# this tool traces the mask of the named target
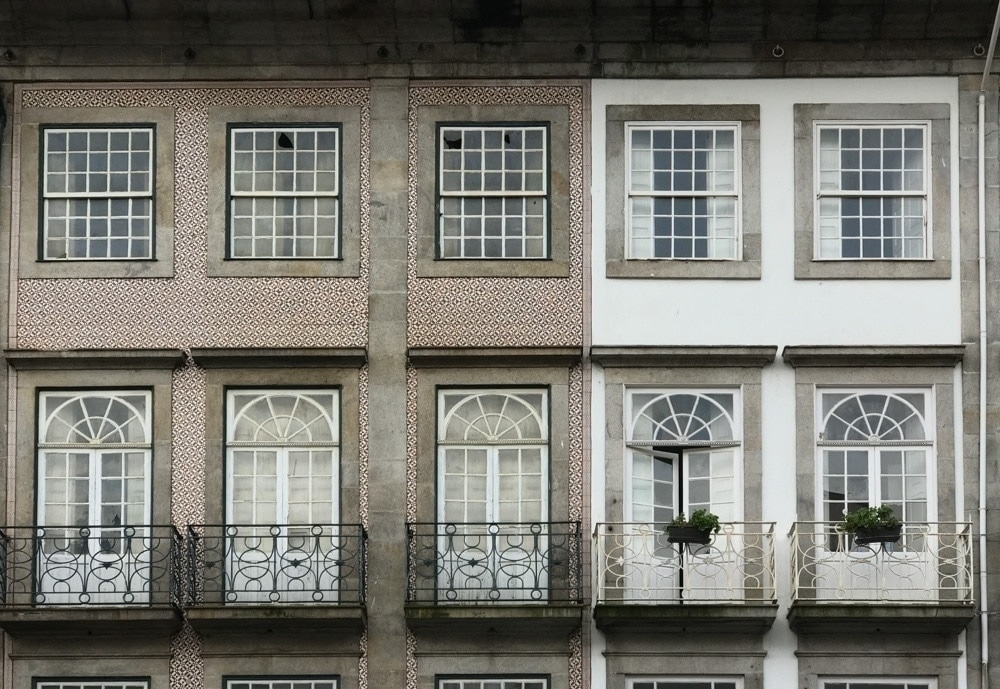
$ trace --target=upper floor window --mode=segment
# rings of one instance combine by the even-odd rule
[[[83,678],[68,678],[57,680],[37,680],[34,684],[35,689],[149,689],[149,681],[144,679],[105,679]]]
[[[439,257],[446,259],[543,259],[548,257],[548,127],[544,125],[439,125]]]
[[[851,679],[828,679],[822,680],[821,689],[936,689],[937,685],[935,681],[927,679],[918,680],[902,679],[849,678]]]
[[[153,259],[154,128],[150,126],[81,128],[47,127],[42,129],[43,164],[42,179],[42,238],[41,257],[45,261]]]
[[[742,681],[735,679],[675,678],[651,679],[639,678],[629,680],[628,689],[742,689]]]
[[[816,178],[817,257],[822,259],[928,259],[929,194],[927,142],[929,125],[925,123],[883,123],[861,124],[853,123],[816,123],[815,140],[818,148]]]
[[[731,123],[665,123],[661,124],[633,123],[626,126],[629,159],[627,208],[629,259],[740,259],[740,123]]]
[[[290,678],[280,677],[263,677],[259,678],[231,678],[226,680],[225,689],[338,689],[339,683],[336,677],[309,678],[305,677],[294,677]]]
[[[821,391],[820,396],[818,449],[820,464],[822,520],[838,523],[847,514],[861,508],[888,504],[902,522],[927,522],[930,510],[933,452],[932,422],[928,418],[930,413],[929,394],[922,391]]]
[[[340,257],[339,227],[340,221],[340,128],[336,126],[233,127],[230,131],[230,170],[229,193],[230,231],[229,257],[239,259],[334,259]]]
[[[549,683],[547,679],[537,678],[532,679],[524,678],[486,677],[488,678],[459,678],[439,679],[437,685],[439,689],[548,689]]]

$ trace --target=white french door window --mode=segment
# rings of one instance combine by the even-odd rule
[[[480,597],[535,598],[547,591],[548,453],[547,390],[443,390],[439,392],[438,453],[438,522],[454,533],[440,537],[444,567],[438,585],[456,598],[475,599]]]
[[[827,547],[841,562],[840,567],[824,570],[840,580],[830,585],[833,590],[848,588],[855,597],[893,597],[930,584],[925,578],[933,576],[929,555],[932,545],[928,540],[928,520],[936,511],[934,483],[935,467],[933,404],[928,390],[819,390],[817,413],[818,511]],[[889,505],[903,525],[903,540],[897,544],[866,546],[855,545],[849,535],[841,534],[836,526],[848,514],[862,507]],[[821,581],[816,588],[825,589]]]
[[[227,523],[230,591],[227,598],[232,601],[307,599],[313,591],[334,581],[338,573],[322,565],[325,554],[337,548],[339,509],[339,392],[335,390],[231,390],[228,394],[227,448]]]
[[[687,678],[676,677],[672,678],[633,678],[628,681],[627,689],[742,689],[743,685],[742,680],[737,678],[723,679],[710,679],[694,677]]]
[[[741,490],[741,418],[738,392],[730,390],[629,390],[626,398],[627,438],[624,518],[630,533],[627,555],[629,587],[652,601],[677,598],[687,589],[689,595],[696,590],[699,598],[712,597],[712,588],[732,590],[732,586],[719,581],[719,577],[728,577],[730,567],[720,565],[718,548],[689,548],[683,554],[668,542],[664,532],[667,524],[680,513],[688,515],[703,508],[718,516],[722,523],[737,521],[742,517]],[[711,549],[715,554],[711,567],[704,567],[705,556]],[[722,543],[722,552],[733,552],[732,543]],[[735,537],[720,535],[717,539]]]
[[[45,530],[38,552],[39,603],[83,603],[142,602],[148,599],[149,570],[150,468],[152,441],[149,391],[89,391],[85,392],[42,392],[39,397],[40,424],[37,459],[39,476],[37,502],[38,525]]]
[[[933,679],[897,679],[861,678],[849,678],[845,679],[821,679],[821,689],[937,689],[937,682]]]

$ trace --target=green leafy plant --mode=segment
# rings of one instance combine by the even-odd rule
[[[700,509],[693,512],[689,519],[684,513],[680,513],[666,526],[671,527],[688,527],[707,532],[713,533],[717,533],[721,528],[718,516],[704,509]]]
[[[841,530],[846,533],[855,533],[875,530],[899,528],[901,524],[890,506],[886,505],[871,506],[858,509],[846,515],[840,526]]]

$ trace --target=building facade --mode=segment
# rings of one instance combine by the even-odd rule
[[[979,1],[868,6],[819,3],[453,3],[215,2],[16,2],[0,7],[7,38],[0,77],[5,117],[0,145],[4,432],[0,540],[0,686],[16,689],[771,689],[962,689],[1000,685],[996,624],[996,409],[993,367],[1000,185],[994,3]],[[845,515],[881,505],[902,523],[893,535],[870,536],[843,525]],[[718,529],[681,536],[667,526],[702,509],[718,517]]]

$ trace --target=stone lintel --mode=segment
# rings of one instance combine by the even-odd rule
[[[613,346],[596,346],[591,348],[591,358],[605,367],[750,367],[760,368],[774,362],[778,346],[643,346],[621,347]]]
[[[411,364],[418,367],[481,367],[504,366],[569,366],[582,361],[582,347],[522,347],[500,348],[468,347],[410,347],[406,353]]]
[[[194,348],[190,351],[195,363],[204,368],[295,368],[306,367],[310,368],[326,366],[359,368],[367,362],[367,354],[365,348],[285,348],[263,349]]]
[[[126,608],[122,607],[108,608],[79,606],[69,607],[53,607],[44,608],[0,610],[0,628],[15,637],[44,636],[78,636],[82,635],[136,637],[168,637],[178,631],[182,625],[181,612],[173,608]]]
[[[899,345],[833,346],[805,346],[785,346],[782,352],[783,361],[793,367],[933,367],[953,366],[963,361],[965,345],[925,345],[903,346]]]
[[[105,350],[31,350],[9,349],[3,351],[3,355],[11,366],[19,370],[48,370],[94,368],[115,369],[172,369],[183,365],[185,359],[182,351],[178,349],[122,350],[109,349]]]

